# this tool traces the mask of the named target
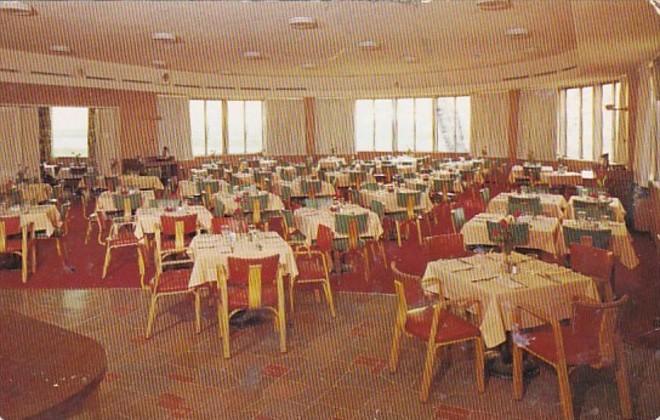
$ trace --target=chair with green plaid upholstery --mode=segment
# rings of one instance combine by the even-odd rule
[[[455,233],[460,233],[462,228],[466,222],[466,220],[464,208],[460,207],[451,210],[451,215],[452,225]]]
[[[266,193],[260,193],[260,194],[244,196],[242,200],[242,208],[245,213],[249,213],[252,215],[251,220],[253,224],[257,225],[261,225],[262,221],[262,215],[267,211],[268,207],[269,195]]]
[[[202,201],[207,208],[209,207],[211,198],[212,196],[220,191],[220,185],[218,180],[212,179],[201,179],[197,181],[197,189],[202,197]]]
[[[217,217],[223,217],[225,212],[225,205],[220,196],[215,196],[215,200],[213,208],[213,215]]]
[[[574,243],[586,243],[594,247],[602,249],[609,249],[612,236],[611,230],[602,228],[590,229],[567,226],[562,226],[564,241],[567,249],[570,249],[570,245]]]
[[[306,236],[295,226],[294,216],[292,210],[285,209],[280,211],[280,213],[283,217],[285,222],[285,226],[287,230],[287,240],[290,244],[295,245],[299,245],[305,243]]]
[[[594,201],[592,202],[577,198],[573,200],[573,207],[575,215],[577,216],[578,212],[585,214],[588,219],[598,220],[606,218],[611,220],[613,216],[613,210],[610,206],[608,202],[600,202]]]
[[[362,171],[350,171],[349,174],[349,179],[351,186],[359,190],[361,186],[366,180],[367,179],[366,172]]]
[[[433,185],[432,189],[435,195],[440,195],[441,199],[445,201],[449,201],[456,196],[452,192],[454,188],[454,180],[450,178],[448,179],[443,179],[433,178]]]
[[[400,248],[402,245],[402,232],[404,232],[403,237],[410,238],[410,229],[413,228],[416,230],[418,241],[421,246],[422,240],[421,227],[418,215],[421,204],[422,193],[418,191],[399,191],[396,193],[397,205],[400,210],[387,214],[394,219],[397,233],[397,243]]]
[[[333,242],[333,247],[338,251],[341,258],[356,256],[360,257],[363,261],[365,278],[365,282],[369,280],[369,264],[368,251],[365,241],[361,238],[368,234],[368,213],[352,214],[347,214],[337,213],[335,216],[335,231],[338,235],[343,237],[335,238]]]
[[[304,195],[308,197],[313,198],[321,192],[322,184],[321,180],[317,179],[306,179],[302,178],[301,181],[301,189]]]
[[[511,230],[512,238],[512,244],[514,248],[519,247],[526,247],[529,243],[529,223],[514,223],[507,226],[507,228]],[[500,223],[488,220],[487,223],[487,227],[489,239],[492,243],[497,243],[500,230],[502,227]]]
[[[166,209],[166,208],[175,209],[181,206],[181,200],[177,199],[153,199],[149,201],[149,208],[153,208]]]
[[[138,192],[126,194],[116,193],[115,192],[112,196],[114,206],[117,212],[123,212],[124,216],[129,216],[135,213],[135,212],[142,204],[142,195]]]
[[[530,215],[534,216],[542,214],[542,209],[540,197],[521,197],[512,195],[508,197],[508,214],[513,214]]]
[[[333,202],[333,199],[328,197],[319,197],[315,198],[306,198],[304,201],[306,207],[317,209],[325,209],[331,206]]]
[[[373,182],[367,182],[362,184],[361,189],[365,190],[374,191],[378,191],[379,188],[377,183]]]

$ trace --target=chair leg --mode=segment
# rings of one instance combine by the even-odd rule
[[[521,348],[516,344],[512,342],[513,374],[513,389],[514,399],[521,400],[523,396],[524,387],[522,370],[523,366],[523,352]]]
[[[435,359],[436,348],[435,344],[431,338],[427,346],[427,349],[425,362],[421,385],[420,396],[420,401],[425,402],[428,400],[429,392],[433,376],[433,370]]]
[[[195,320],[195,330],[198,335],[201,331],[201,297],[198,291],[193,292],[194,296],[194,300]]]
[[[111,260],[111,250],[110,245],[106,246],[106,250],[102,275],[102,279],[106,278],[108,268]]]
[[[148,317],[146,336],[147,339],[151,338],[152,331],[156,313],[158,295],[154,293],[151,300]]]
[[[329,306],[330,311],[333,318],[336,318],[336,314],[334,302],[329,280],[326,279],[323,283],[323,288],[326,299]]]
[[[58,256],[62,258],[62,250],[61,245],[60,238],[56,238],[56,251]]]
[[[416,225],[418,240],[419,245],[422,245],[422,239],[421,228],[420,224],[419,219],[417,219],[415,225]]]
[[[574,420],[574,415],[570,385],[568,371],[565,362],[559,364],[556,368],[558,379],[559,384],[560,400],[564,417],[565,420]]]
[[[398,220],[396,221],[395,222],[395,226],[396,230],[397,240],[398,247],[401,247],[402,245],[400,228],[400,224]]]
[[[292,315],[294,312],[294,292],[295,280],[292,279],[290,282],[289,293],[289,299],[290,311]]]
[[[475,368],[477,384],[478,392],[482,394],[485,390],[485,355],[483,339],[479,336],[475,341]]]
[[[632,419],[633,417],[629,386],[626,367],[623,353],[621,343],[617,343],[615,373],[621,408],[622,416],[625,419]]]
[[[224,308],[220,308],[219,310],[220,316],[219,314],[221,325],[222,342],[223,352],[223,356],[226,360],[230,358],[230,345],[229,322],[229,316]]]
[[[27,282],[28,270],[28,250],[23,251],[25,252],[21,252],[21,271],[22,283],[26,283]]]
[[[398,367],[398,363],[400,354],[401,341],[403,333],[401,329],[398,325],[395,325],[390,356],[389,367],[390,373],[395,373]]]
[[[87,225],[87,227],[85,235],[84,244],[87,244],[91,233],[92,228],[92,224],[91,220],[88,220]]]
[[[286,345],[286,321],[284,311],[278,310],[277,318],[278,322],[280,340],[280,352],[283,353],[287,352]]]
[[[386,267],[388,266],[387,261],[387,259],[383,242],[378,240],[377,245],[381,254],[384,266]]]
[[[36,255],[37,250],[36,249],[36,243],[32,245],[31,250],[32,273],[33,275],[36,271],[37,260]]]

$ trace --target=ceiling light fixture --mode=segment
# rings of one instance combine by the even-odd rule
[[[152,34],[152,40],[159,42],[168,43],[175,43],[179,41],[179,39],[176,35],[176,34],[169,32],[156,32]]]
[[[477,0],[476,5],[480,10],[485,11],[498,11],[507,9],[511,7],[511,3],[510,0]]]
[[[300,66],[304,69],[314,69],[318,66],[314,63],[313,63],[307,62],[309,63],[304,63]]]
[[[49,49],[53,52],[63,54],[67,54],[71,53],[71,49],[68,45],[64,45],[60,44],[61,45],[51,45]]]
[[[165,61],[156,59],[157,60],[153,60],[152,63],[153,66],[158,68],[162,68],[166,67],[166,63]]]
[[[364,40],[357,43],[358,47],[365,50],[375,50],[379,48],[380,46],[377,41],[371,40]]]
[[[17,16],[31,16],[36,14],[36,10],[29,4],[25,2],[21,1],[0,1],[0,12],[1,12]]]
[[[418,59],[416,56],[410,55],[404,55],[402,58],[405,62],[411,64],[411,63],[415,63],[419,60]]]
[[[297,17],[293,17],[289,19],[289,24],[292,28],[302,30],[307,30],[314,29],[318,27],[318,23],[316,19],[312,17],[306,16],[299,16]]]
[[[525,37],[529,35],[529,32],[527,28],[521,27],[511,27],[513,28],[509,28],[505,31],[505,35],[511,37],[516,38],[520,38]]]
[[[262,58],[262,55],[260,51],[250,50],[248,51],[244,51],[243,53],[243,57],[247,59],[253,60],[257,60]]]

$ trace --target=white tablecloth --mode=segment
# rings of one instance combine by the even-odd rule
[[[614,197],[608,197],[609,205],[612,210],[614,217],[614,221],[620,222],[624,222],[626,212],[622,204],[618,198]],[[574,219],[576,218],[574,209],[574,205],[575,201],[597,202],[597,199],[585,197],[571,196],[568,202],[567,215],[566,213],[567,218]]]
[[[127,175],[119,176],[119,182],[121,186],[128,188],[146,189],[155,190],[163,190],[164,186],[158,177],[154,176],[145,176]]]
[[[145,234],[153,234],[155,230],[154,227],[160,224],[160,219],[161,215],[165,214],[169,216],[181,216],[191,214],[197,214],[197,221],[200,228],[211,231],[212,223],[212,215],[204,206],[187,206],[172,212],[167,212],[163,209],[157,208],[142,208],[137,210],[136,215],[136,221],[135,236],[141,240]]]
[[[238,209],[242,202],[235,201],[243,197],[243,193],[229,193],[221,192],[214,195],[213,202],[217,199],[220,199],[224,205],[224,213],[227,215],[232,215]],[[281,198],[277,195],[266,192],[261,192],[260,194],[268,194],[268,207],[260,211],[279,211],[285,208]]]
[[[338,214],[327,209],[326,210],[307,208],[299,208],[294,213],[294,221],[296,226],[305,236],[308,243],[311,243],[316,238],[318,226],[322,224],[332,229],[335,234],[335,238],[342,238],[348,235],[342,235],[337,233],[335,227],[335,215]],[[360,206],[348,204],[343,206],[342,212],[349,214],[356,214],[369,213],[368,220],[367,236],[377,238],[382,235],[383,229],[377,214]]]
[[[20,215],[21,227],[33,222],[35,231],[43,231],[49,237],[52,235],[56,228],[60,226],[62,222],[60,213],[55,205],[45,204],[47,205],[35,205],[25,206],[22,210],[15,206],[7,210],[0,213],[1,216],[7,216],[11,217]]]
[[[116,209],[113,198],[113,192],[105,191],[99,195],[96,201],[96,206],[95,211],[111,212],[116,211],[121,211],[124,209]],[[149,201],[155,199],[155,195],[154,191],[150,190],[139,190],[142,198],[142,207],[146,207],[149,205]]]
[[[184,180],[178,183],[178,193],[179,197],[183,198],[190,197],[200,194],[197,181]],[[219,180],[219,186],[221,191],[229,191],[230,184],[223,180]]]
[[[362,204],[366,207],[370,207],[372,200],[383,202],[386,212],[397,212],[406,210],[406,208],[398,205],[397,196],[397,191],[402,192],[415,192],[415,190],[404,188],[396,189],[392,192],[385,189],[377,190],[360,190],[360,199]],[[416,207],[417,210],[429,211],[433,206],[428,194],[429,193],[422,193],[421,196],[420,206]]]
[[[220,235],[202,234],[197,236],[191,241],[189,253],[194,261],[189,287],[195,287],[210,282],[217,282],[217,267],[222,264],[226,268],[228,256],[248,258],[262,258],[277,254],[280,258],[280,262],[284,267],[284,275],[298,276],[298,271],[293,251],[289,244],[285,241],[275,232],[258,232],[254,240],[250,240],[248,234],[238,235]]]
[[[511,196],[517,196],[527,198],[536,197],[540,197],[542,210],[542,214],[550,217],[563,218],[567,204],[566,200],[562,195],[552,194],[524,194],[500,193],[489,202],[487,209],[487,213],[507,214],[508,210],[508,198]]]

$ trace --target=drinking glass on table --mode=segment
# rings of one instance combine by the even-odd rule
[[[576,210],[576,219],[581,222],[583,222],[585,221],[587,217],[586,212],[582,210],[578,210],[577,212]]]

